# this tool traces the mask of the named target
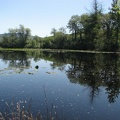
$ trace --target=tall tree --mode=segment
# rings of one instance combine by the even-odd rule
[[[53,29],[52,27],[51,34],[55,37],[57,31],[54,27]]]
[[[99,4],[97,0],[93,0],[93,9],[89,16],[88,20],[87,18],[87,23],[85,28],[84,31],[87,42],[87,49],[93,49],[91,50],[95,49],[96,43],[97,43],[99,39],[98,40],[99,36],[98,38],[98,33],[101,27],[100,21],[99,20],[101,19],[99,19],[102,14],[102,8],[100,4]]]
[[[62,28],[59,28],[59,32],[64,33],[62,34],[66,34],[66,29],[64,27],[60,27]]]
[[[21,24],[19,28],[11,29],[11,28],[7,30],[10,31],[6,34],[4,34],[4,35],[1,42],[1,46],[4,47],[17,48],[21,48],[25,47],[26,43],[27,45],[27,40],[29,40],[31,35],[31,30],[28,28],[26,28],[22,25]]]
[[[66,31],[64,27],[63,27],[59,28],[59,29],[56,33],[56,37],[55,35],[53,43],[54,48],[63,49],[65,44],[65,42],[67,39],[66,35]]]
[[[19,40],[19,44],[21,47],[25,47],[26,43],[27,45],[27,40],[30,39],[31,34],[31,30],[29,28],[25,28],[23,25],[19,25],[21,26],[17,29],[17,33],[18,35],[17,36]],[[15,32],[15,34],[16,34],[16,33]]]
[[[74,33],[74,38],[76,41],[77,37],[77,33],[79,30],[80,28],[81,30],[80,18],[81,17],[77,15],[73,15],[69,21],[67,27],[69,28],[70,32],[72,32],[73,35]]]
[[[120,7],[119,3],[120,1],[118,0],[113,0],[112,7],[110,12],[112,24],[112,29],[113,29],[112,33],[113,39],[112,37],[113,41],[113,49],[114,47],[118,48],[119,46],[120,33],[119,35],[120,31]]]
[[[87,49],[88,47],[88,45],[89,41],[88,43],[89,39],[87,39],[87,37],[90,38],[89,37],[85,35],[89,35],[90,30],[89,25],[89,21],[90,15],[88,14],[83,14],[80,16],[81,20],[82,27],[81,32],[81,37],[83,33],[84,37],[83,39],[82,37],[81,45],[81,49]]]

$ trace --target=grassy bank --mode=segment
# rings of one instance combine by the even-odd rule
[[[62,49],[35,49],[29,48],[31,49],[27,48],[0,48],[0,51],[46,51],[55,52],[59,52],[57,53],[62,52],[62,53],[65,52],[75,52],[88,53],[120,53],[120,52],[112,52],[102,51],[98,51],[84,50],[76,50]]]

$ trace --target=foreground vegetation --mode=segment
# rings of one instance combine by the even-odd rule
[[[0,112],[0,120],[64,120],[64,118],[60,119],[58,116],[56,109],[57,108],[55,108],[52,106],[51,105],[52,109],[51,110],[53,111],[49,111],[47,107],[46,110],[46,114],[45,116],[41,115],[41,114],[40,112],[36,113],[36,117],[35,115],[34,117],[31,110],[32,100],[31,98],[29,104],[28,108],[25,108],[20,101],[15,104],[14,103],[13,99],[9,105],[6,101],[6,111],[3,113]]]
[[[48,101],[45,88],[43,85],[44,94],[45,98],[45,99],[44,103],[45,101],[46,112],[43,116],[40,112],[39,110],[36,114],[35,112],[31,110],[32,106],[32,99],[31,97],[30,101],[18,101],[16,104],[15,102],[13,98],[12,98],[10,103],[6,102],[5,101],[6,107],[4,112],[0,112],[0,120],[65,120],[62,116],[58,116],[57,109],[53,104],[52,102],[51,104],[51,108],[49,111],[48,107],[49,109],[48,105]],[[29,107],[26,107],[27,102],[29,102],[27,106]],[[33,115],[33,113],[34,113],[36,115]]]
[[[103,13],[103,11],[102,6],[96,1],[98,0],[93,0],[93,3],[91,12],[89,13],[84,14],[80,15],[73,15],[68,22],[67,27],[71,33],[72,34],[66,34],[66,28],[63,27],[58,30],[57,31],[54,27],[50,33],[54,36],[50,36],[42,38],[38,36],[31,36],[31,30],[28,28],[26,28],[22,25],[18,26],[20,27],[16,29],[10,29],[8,30],[9,32],[1,36],[0,47],[5,48],[31,48],[50,49],[71,49],[84,50],[113,51],[120,51],[120,7],[118,3],[118,0],[113,0],[112,5],[108,13]]]

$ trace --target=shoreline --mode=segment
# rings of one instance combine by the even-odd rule
[[[45,51],[56,52],[60,53],[61,52],[73,52],[86,53],[101,53],[104,54],[102,53],[111,54],[116,54],[120,53],[120,52],[116,52],[106,51],[101,51],[87,50],[78,50],[64,49],[39,49],[25,48],[0,48],[0,51],[39,51],[37,50],[41,51]]]

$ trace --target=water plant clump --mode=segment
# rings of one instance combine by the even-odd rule
[[[59,118],[57,111],[57,107],[52,104],[54,103],[51,103],[51,107],[49,111],[48,105],[48,101],[46,91],[44,86],[43,85],[44,92],[45,102],[44,100],[46,109],[46,114],[44,115],[41,114],[39,110],[34,117],[33,112],[32,110],[31,112],[32,102],[32,97],[29,101],[29,104],[27,101],[18,101],[16,104],[14,100],[13,98],[10,103],[6,102],[5,101],[6,107],[6,108],[4,112],[0,112],[0,120],[65,120],[60,116]],[[26,104],[28,103],[28,107],[26,107]]]
[[[11,104],[8,104],[6,101],[6,107],[5,112],[1,113],[3,112],[0,112],[0,120],[58,120],[58,116],[56,110],[55,112],[56,108],[55,109],[52,103],[52,107],[51,111],[52,110],[50,113],[46,107],[46,110],[47,112],[45,116],[41,115],[41,113],[39,112],[35,115],[37,116],[33,116],[32,112],[31,111],[32,100],[31,98],[29,104],[28,108],[24,108],[26,107],[22,105],[21,101],[20,101],[15,104],[14,105],[12,101]]]

